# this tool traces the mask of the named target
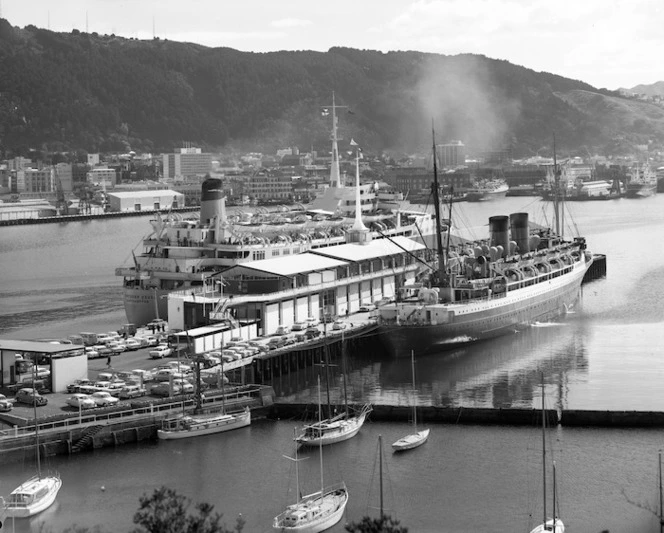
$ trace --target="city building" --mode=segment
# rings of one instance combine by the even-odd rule
[[[438,159],[437,164],[443,168],[461,166],[465,165],[465,146],[461,141],[453,140],[448,143],[436,145],[436,152]]]
[[[169,209],[174,208],[183,207],[185,200],[184,194],[171,190],[146,190],[138,191],[118,192],[114,192],[108,193],[109,205],[109,211],[114,212],[148,211]]]
[[[203,177],[212,172],[212,154],[208,153],[203,153],[200,148],[188,147],[181,148],[179,152],[168,154],[162,154],[162,160],[163,178],[167,179],[170,178],[177,180],[196,176]]]

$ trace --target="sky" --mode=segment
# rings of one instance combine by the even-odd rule
[[[0,0],[0,15],[16,27],[31,25],[60,32],[69,32],[73,29],[143,39],[159,38],[200,44],[211,47],[228,47],[247,52],[265,52],[283,50],[304,50],[325,51],[334,46],[383,51],[412,50],[449,55],[472,53],[586,82],[598,88],[617,89],[664,81],[664,73],[660,68],[664,51],[664,0],[283,0],[17,0]]]

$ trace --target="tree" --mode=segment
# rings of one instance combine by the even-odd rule
[[[198,503],[193,507],[198,513],[188,513],[191,503],[190,499],[177,493],[175,490],[163,486],[155,490],[151,496],[144,495],[139,499],[140,505],[133,518],[134,523],[140,526],[133,533],[241,533],[245,522],[239,515],[234,529],[228,529],[220,522],[223,515],[218,513],[213,513],[214,506],[207,503]]]
[[[408,533],[408,529],[400,525],[399,521],[387,515],[384,515],[379,518],[372,518],[368,516],[363,517],[358,523],[352,522],[344,526],[346,531],[350,533]]]

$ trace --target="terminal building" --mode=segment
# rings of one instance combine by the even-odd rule
[[[427,249],[424,245],[406,237],[374,240],[366,244],[351,243],[323,248],[299,254],[243,263],[230,268],[223,273],[223,284],[169,294],[168,303],[169,326],[175,329],[188,329],[228,319],[241,322],[257,322],[260,335],[273,335],[280,326],[288,326],[314,318],[317,322],[328,316],[342,316],[359,311],[360,306],[395,296],[399,287],[413,283],[426,258]]]

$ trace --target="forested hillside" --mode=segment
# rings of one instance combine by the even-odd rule
[[[664,136],[664,110],[652,104],[621,98],[617,93],[596,89],[585,83],[475,55],[448,56],[415,52],[380,52],[336,47],[324,53],[310,51],[255,53],[160,40],[145,41],[77,32],[57,33],[35,27],[17,28],[0,18],[0,156],[22,155],[30,149],[105,151],[170,151],[186,142],[211,150],[234,148],[270,152],[288,146],[329,150],[330,120],[321,113],[323,106],[331,104],[333,90],[340,109],[340,135],[346,142],[353,138],[369,150],[424,151],[431,143],[431,129],[434,124],[438,143],[457,138],[466,144],[470,153],[511,147],[516,157],[549,152],[555,132],[558,147],[569,152],[628,153],[637,145],[661,146]]]

